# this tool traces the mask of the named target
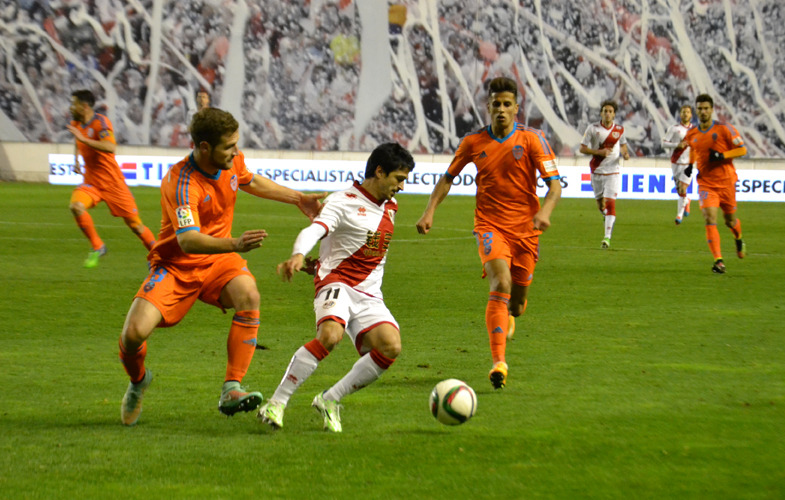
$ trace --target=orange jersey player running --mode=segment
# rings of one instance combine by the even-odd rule
[[[690,147],[690,165],[695,164],[698,171],[697,177],[700,206],[705,222],[707,242],[714,259],[712,269],[714,273],[723,274],[726,270],[721,251],[719,233],[717,229],[717,216],[720,208],[723,212],[725,224],[734,234],[737,256],[743,259],[746,255],[746,245],[742,238],[741,222],[736,216],[736,183],[738,178],[732,159],[746,154],[747,150],[741,137],[736,129],[730,124],[713,120],[713,99],[708,94],[702,94],[696,97],[696,111],[699,125],[689,130],[684,139],[684,144]]]
[[[141,412],[143,394],[152,381],[152,373],[145,366],[148,339],[156,327],[174,326],[183,318],[197,299],[220,308],[235,309],[227,342],[228,359],[225,378],[218,406],[220,412],[227,415],[257,409],[263,397],[259,392],[247,392],[239,385],[249,367],[255,350],[259,320],[260,295],[246,261],[239,254],[260,247],[267,234],[265,230],[248,230],[238,237],[232,237],[233,214],[238,189],[259,197],[294,204],[312,220],[318,213],[325,193],[307,195],[282,186],[247,170],[243,154],[238,150],[239,124],[230,113],[214,108],[208,108],[196,113],[189,127],[195,147],[191,154],[170,168],[161,183],[162,225],[158,241],[149,254],[150,273],[138,291],[127,315],[120,339],[120,357],[130,381],[121,405],[121,420],[124,425],[135,425]]]
[[[74,120],[66,128],[75,137],[75,169],[79,172],[78,154],[84,159],[84,182],[73,191],[70,201],[70,209],[78,225],[90,242],[92,249],[84,263],[84,267],[93,268],[97,266],[100,258],[106,253],[106,246],[98,235],[88,210],[104,200],[113,216],[123,218],[126,224],[139,238],[148,250],[155,244],[155,236],[142,222],[139,216],[137,206],[114,156],[116,145],[112,124],[107,117],[94,111],[95,97],[89,90],[76,90],[72,95],[70,111]]]
[[[518,90],[514,81],[504,76],[490,80],[487,105],[491,120],[491,124],[463,138],[446,173],[436,184],[424,212],[416,226],[420,234],[427,234],[432,227],[435,210],[450,191],[453,180],[469,162],[477,166],[477,186],[474,231],[485,276],[489,279],[490,292],[486,306],[485,319],[493,362],[489,378],[495,390],[504,387],[507,381],[508,367],[505,356],[507,339],[513,335],[515,317],[522,315],[526,308],[528,291],[539,255],[539,235],[551,225],[550,216],[561,195],[561,184],[554,153],[541,131],[524,126],[514,121],[518,111]],[[549,188],[541,207],[536,191],[538,174]]]

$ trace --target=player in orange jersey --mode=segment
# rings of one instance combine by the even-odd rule
[[[539,254],[539,235],[551,225],[550,216],[561,195],[561,184],[554,153],[541,131],[527,127],[514,121],[519,109],[517,84],[509,78],[499,77],[489,82],[487,106],[492,121],[489,125],[463,138],[447,171],[436,184],[423,214],[416,225],[419,234],[427,234],[432,227],[435,210],[450,191],[453,179],[472,161],[477,167],[477,187],[474,231],[485,276],[489,279],[490,290],[485,316],[493,363],[489,377],[494,389],[506,386],[508,367],[505,359],[506,341],[514,329],[514,319],[525,312],[528,291]],[[536,191],[538,174],[549,188],[541,207]]]
[[[116,145],[112,124],[107,117],[94,111],[95,97],[89,90],[76,90],[72,95],[70,111],[74,120],[66,128],[75,137],[75,169],[80,172],[78,154],[84,159],[84,182],[73,191],[70,202],[70,209],[78,225],[91,243],[92,249],[84,263],[86,268],[95,268],[98,264],[99,258],[106,253],[106,246],[98,235],[88,210],[104,200],[113,216],[122,217],[127,225],[139,238],[148,250],[155,244],[155,236],[141,221],[135,201],[114,156]]]
[[[145,368],[146,341],[156,327],[172,327],[182,319],[197,299],[220,308],[235,310],[227,341],[228,361],[218,409],[226,415],[257,409],[263,397],[259,392],[246,392],[240,385],[254,354],[259,323],[260,297],[254,277],[247,268],[247,262],[239,254],[260,247],[267,234],[264,230],[249,230],[234,238],[231,233],[234,209],[238,189],[259,197],[294,204],[312,220],[322,207],[319,199],[327,194],[304,194],[282,186],[247,170],[243,154],[238,150],[239,124],[230,113],[214,108],[207,108],[197,113],[191,121],[190,130],[195,147],[192,153],[170,168],[161,183],[162,225],[158,241],[148,255],[151,271],[138,291],[127,315],[120,339],[120,358],[130,379],[121,407],[121,418],[124,425],[134,425],[139,417],[143,395],[152,380],[152,373]]]
[[[718,210],[722,210],[726,225],[734,235],[738,258],[746,257],[746,245],[742,238],[741,222],[736,216],[736,183],[738,178],[732,159],[746,154],[747,150],[741,137],[736,129],[730,124],[713,120],[713,99],[708,94],[702,94],[696,97],[696,111],[699,125],[687,131],[684,141],[691,149],[690,164],[694,164],[698,169],[697,179],[701,211],[704,217],[708,245],[714,259],[712,271],[719,274],[725,273],[726,269],[721,253],[719,233],[716,226],[717,222]]]

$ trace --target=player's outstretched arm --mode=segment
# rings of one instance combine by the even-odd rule
[[[449,192],[452,186],[452,182],[453,176],[445,173],[436,184],[429,198],[428,204],[423,214],[416,224],[416,228],[420,234],[427,234],[430,230],[433,224],[434,214],[438,205],[442,202]]]
[[[196,231],[187,231],[177,235],[177,240],[183,252],[191,254],[215,254],[236,252],[243,253],[254,249],[260,247],[267,234],[265,230],[252,230],[244,232],[239,238],[218,238]]]
[[[322,206],[320,200],[327,196],[327,193],[306,194],[286,187],[262,176],[255,174],[251,182],[245,186],[241,186],[242,190],[250,194],[263,198],[296,205],[311,221],[317,216]]]

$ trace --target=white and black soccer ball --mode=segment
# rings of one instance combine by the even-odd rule
[[[475,414],[477,406],[477,398],[475,392],[469,385],[462,381],[457,379],[447,379],[438,383],[431,392],[430,399],[430,407],[432,415],[440,422],[446,425],[456,425],[461,424],[467,421]]]

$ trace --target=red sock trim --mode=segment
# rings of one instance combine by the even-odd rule
[[[394,363],[395,359],[389,358],[385,356],[375,349],[371,349],[370,354],[371,358],[381,369],[386,370]]]
[[[605,215],[615,216],[616,215],[615,210],[615,201],[617,201],[613,199],[609,199],[606,201],[605,208]]]
[[[314,339],[304,345],[305,348],[319,361],[323,360],[329,353],[329,352],[318,339]]]

